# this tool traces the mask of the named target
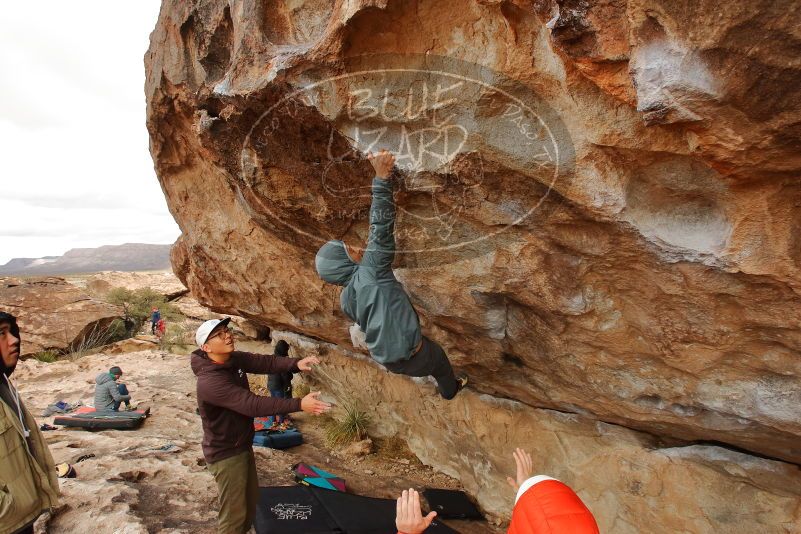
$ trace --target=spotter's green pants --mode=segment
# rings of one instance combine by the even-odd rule
[[[254,519],[259,497],[258,479],[253,449],[207,465],[214,478],[218,486],[219,496],[219,503],[218,530],[219,534],[244,534],[248,532]]]

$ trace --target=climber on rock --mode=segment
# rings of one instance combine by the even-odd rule
[[[392,268],[396,248],[394,235],[395,209],[391,176],[395,159],[391,153],[384,150],[375,155],[369,153],[368,158],[377,174],[372,183],[372,202],[370,212],[370,227],[367,246],[362,255],[352,247],[339,240],[327,241],[316,254],[316,270],[325,282],[345,287],[340,296],[341,309],[363,332],[365,344],[372,358],[393,373],[416,377],[433,376],[437,382],[439,394],[446,399],[452,399],[467,383],[467,376],[457,377],[442,347],[422,334],[418,316],[400,282],[395,278]]]

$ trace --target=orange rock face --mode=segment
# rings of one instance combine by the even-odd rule
[[[344,345],[350,342],[335,288],[322,284],[314,270],[314,253],[330,237],[364,243],[371,173],[363,152],[385,147],[399,154],[396,274],[408,290],[430,337],[440,342],[477,391],[645,431],[671,442],[712,441],[795,463],[801,461],[801,310],[799,265],[801,92],[799,5],[770,2],[680,2],[664,0],[548,1],[414,1],[184,2],[165,0],[146,56],[148,120],[153,158],[168,204],[183,232],[171,255],[175,271],[196,298],[213,309]]]

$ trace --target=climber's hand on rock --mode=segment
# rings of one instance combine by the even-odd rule
[[[301,409],[302,411],[316,415],[322,414],[328,411],[331,407],[331,405],[319,399],[321,392],[317,391],[318,392],[312,392],[306,395],[301,401]]]
[[[533,466],[531,456],[524,450],[517,447],[513,454],[516,465],[516,480],[510,477],[507,477],[507,482],[517,491],[522,484],[526,480],[531,477]]]
[[[392,171],[395,161],[394,155],[385,150],[381,150],[378,154],[368,153],[368,159],[372,165],[377,176],[382,179],[388,179]]]
[[[403,491],[401,497],[397,499],[396,512],[396,527],[400,534],[421,534],[428,528],[438,513],[432,511],[427,516],[423,517],[420,504],[420,500],[418,492],[413,489]]]
[[[298,369],[301,371],[310,371],[314,365],[316,365],[320,363],[319,359],[315,356],[312,356],[301,359],[298,363]]]

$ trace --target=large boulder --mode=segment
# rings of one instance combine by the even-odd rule
[[[365,240],[371,170],[361,153],[370,148],[390,148],[400,155],[396,274],[408,290],[429,336],[443,344],[456,366],[470,372],[475,391],[636,429],[676,442],[712,441],[791,462],[801,462],[801,256],[799,252],[801,121],[798,3],[618,0],[596,2],[544,0],[226,2],[165,0],[146,57],[147,123],[155,166],[170,209],[184,232],[171,252],[174,271],[199,301],[215,310],[337,343],[348,343],[346,318],[338,311],[338,290],[321,282],[314,270],[314,252],[327,239]]]
[[[17,316],[22,338],[22,357],[34,354],[44,350],[54,350],[61,351],[88,348],[106,342],[107,330],[112,321],[122,317],[123,311],[121,307],[113,305],[91,298],[78,288],[61,278],[49,277],[28,279],[0,278],[0,309]]]

